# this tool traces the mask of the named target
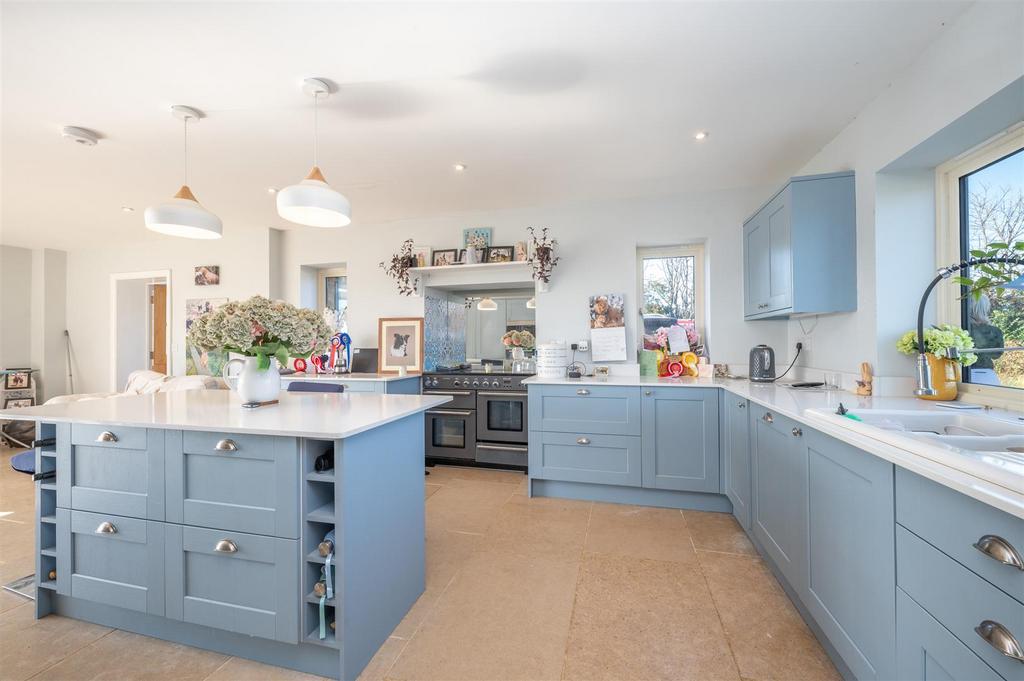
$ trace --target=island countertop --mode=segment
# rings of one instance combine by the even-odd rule
[[[241,399],[231,390],[195,390],[170,392],[13,409],[0,410],[0,419],[83,423],[151,428],[335,439],[347,438],[390,422],[437,407],[451,400],[448,396],[389,395],[362,393],[281,393],[279,403],[253,409],[243,408]]]

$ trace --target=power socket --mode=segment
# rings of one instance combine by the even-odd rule
[[[589,352],[589,340],[581,340],[574,344],[574,349],[583,352]]]

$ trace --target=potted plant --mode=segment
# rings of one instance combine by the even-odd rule
[[[244,359],[236,358],[229,360],[224,366],[223,375],[231,387],[237,391],[245,403],[261,403],[277,400],[280,390],[280,374],[273,360],[283,367],[291,357],[305,357],[325,351],[331,331],[317,311],[297,307],[282,301],[273,301],[261,296],[255,296],[247,300],[230,302],[197,318],[188,332],[188,341],[202,350],[219,350],[243,355]],[[242,363],[242,369],[236,380],[227,376],[232,363]]]
[[[977,362],[978,356],[968,351],[974,348],[974,342],[967,330],[948,324],[924,329],[925,349],[933,387],[935,391],[935,395],[923,395],[921,399],[949,401],[957,398],[957,383],[959,379],[959,365],[968,366]],[[896,345],[897,350],[907,355],[918,355],[917,332],[912,330],[904,334],[898,341]],[[955,349],[959,352],[956,360],[946,357],[946,351],[951,348]]]
[[[409,270],[417,265],[417,259],[413,252],[414,239],[407,239],[403,243],[398,253],[393,255],[389,263],[380,262],[379,267],[383,268],[386,274],[395,280],[400,294],[406,296],[413,295],[417,290],[417,282],[410,281]]]
[[[554,249],[558,241],[548,238],[548,228],[542,228],[540,238],[538,238],[534,227],[528,227],[531,239],[531,249],[532,253],[528,261],[533,268],[533,278],[539,282],[538,289],[542,291],[546,291],[550,282],[550,277],[553,269],[559,261],[559,257],[554,256]]]

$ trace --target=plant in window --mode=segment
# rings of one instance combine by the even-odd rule
[[[970,257],[994,261],[974,266],[970,272],[973,276],[957,276],[952,280],[966,288],[965,293],[977,300],[983,295],[995,296],[1001,288],[1024,288],[1024,283],[1017,283],[1024,269],[1024,241],[1018,241],[1012,244],[1001,242],[991,242],[983,249],[971,249]]]
[[[400,294],[406,296],[416,293],[418,284],[410,280],[409,269],[416,266],[417,260],[413,253],[413,239],[406,239],[398,253],[392,256],[390,263],[380,262],[379,267],[383,268],[386,274],[395,280]]]
[[[938,356],[944,356],[948,348],[954,348],[959,351],[957,359],[962,365],[967,366],[976,363],[978,356],[967,351],[974,348],[974,342],[969,333],[962,328],[948,324],[943,324],[924,329],[925,347],[925,352]],[[912,355],[918,355],[917,331],[912,330],[905,333],[896,343],[896,349],[903,354]]]

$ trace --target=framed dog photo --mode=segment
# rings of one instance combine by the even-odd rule
[[[5,374],[4,385],[4,390],[10,390],[27,389],[31,387],[31,369],[11,369]]]
[[[13,408],[29,407],[34,406],[34,398],[30,397],[16,397],[14,398],[6,398],[3,407],[4,409]]]
[[[423,369],[424,345],[424,318],[380,318],[378,322],[378,373],[421,373]]]
[[[514,247],[510,246],[491,246],[486,249],[486,262],[491,263],[497,263],[512,262],[514,255]]]
[[[431,264],[434,266],[450,266],[458,263],[458,250],[456,249],[433,250]]]

